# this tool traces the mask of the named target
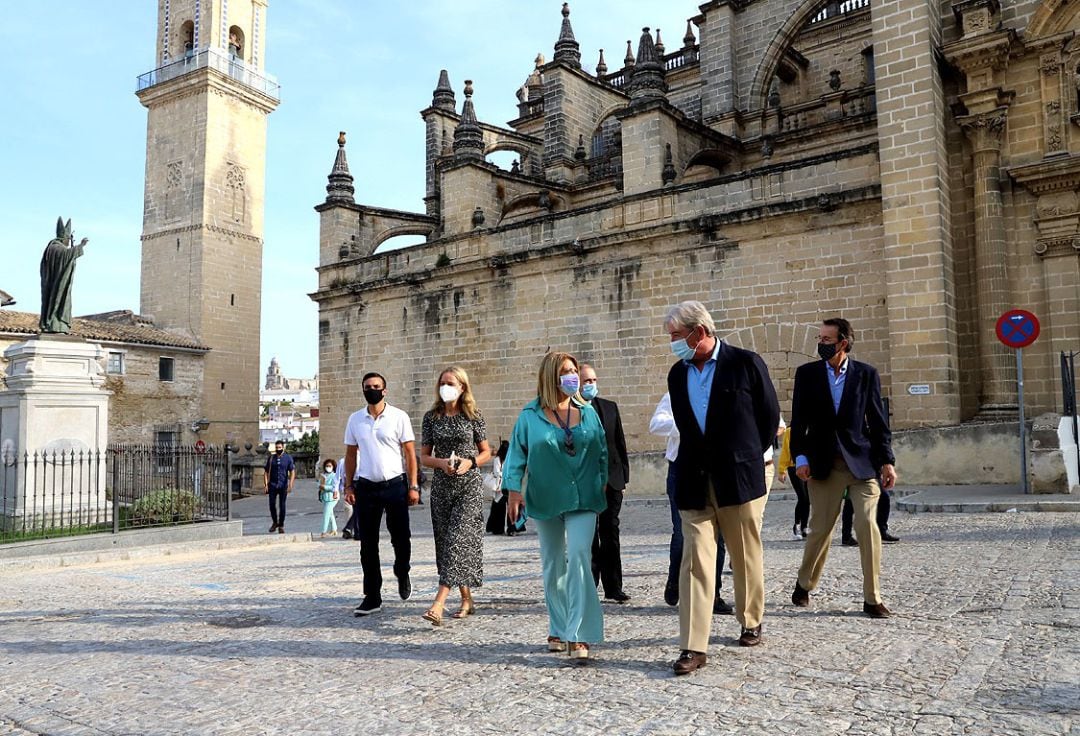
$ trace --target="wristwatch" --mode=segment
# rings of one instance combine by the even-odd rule
[[[414,484],[415,485],[410,485],[408,489],[410,491],[418,491],[420,490],[419,486]]]

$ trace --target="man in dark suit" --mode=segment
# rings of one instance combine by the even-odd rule
[[[629,480],[629,461],[621,418],[617,404],[613,401],[599,397],[596,371],[591,365],[583,363],[580,368],[581,394],[596,410],[605,431],[607,443],[609,474],[606,490],[607,509],[598,515],[597,532],[594,536],[592,552],[592,573],[598,586],[602,580],[605,598],[621,604],[631,599],[623,589],[619,528],[619,514],[622,504],[624,490]]]
[[[853,344],[853,331],[847,319],[825,319],[819,331],[818,352],[822,360],[801,365],[796,372],[793,396],[790,446],[798,477],[808,482],[811,506],[810,529],[797,579],[791,599],[796,606],[809,606],[809,593],[817,587],[823,570],[836,520],[840,513],[845,489],[853,503],[863,575],[864,613],[873,618],[885,618],[891,614],[882,601],[879,588],[881,539],[874,517],[881,490],[877,477],[886,490],[893,486],[897,478],[889,428],[876,368],[847,357]]]
[[[757,354],[725,344],[716,337],[714,322],[702,303],[690,300],[670,309],[664,321],[673,354],[679,359],[669,371],[668,385],[674,422],[681,436],[676,465],[675,501],[681,515],[684,544],[679,580],[680,656],[672,667],[676,675],[689,674],[705,664],[713,610],[718,535],[722,534],[731,558],[735,593],[735,614],[741,626],[740,646],[754,646],[760,643],[764,601],[763,559],[760,531],[767,490],[763,454],[774,441],[779,421],[779,405],[765,364]]]

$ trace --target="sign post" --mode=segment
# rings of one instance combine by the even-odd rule
[[[1018,403],[1021,449],[1021,475],[1023,492],[1028,495],[1030,491],[1027,456],[1027,438],[1025,418],[1022,349],[1030,345],[1038,338],[1040,331],[1039,321],[1034,314],[1025,310],[1015,309],[1002,314],[996,325],[996,334],[999,340],[1007,346],[1015,349],[1017,370]]]

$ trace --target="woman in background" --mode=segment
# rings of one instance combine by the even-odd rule
[[[320,476],[319,495],[319,500],[323,508],[323,524],[321,536],[337,536],[337,526],[334,512],[339,499],[337,468],[337,464],[332,458],[325,458],[323,465],[323,471]]]

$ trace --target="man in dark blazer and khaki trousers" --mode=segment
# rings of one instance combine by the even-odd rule
[[[879,475],[885,490],[893,487],[897,478],[888,420],[881,397],[880,378],[873,366],[848,358],[854,339],[851,325],[842,318],[825,319],[819,331],[818,353],[823,359],[802,365],[796,371],[792,404],[790,448],[799,478],[808,481],[811,510],[809,529],[802,562],[791,600],[798,607],[809,606],[810,592],[818,588],[845,490],[853,503],[863,577],[864,614],[876,619],[891,616],[880,595],[881,536],[875,521],[876,509],[881,490],[877,479]]]
[[[680,576],[680,656],[672,667],[676,675],[688,674],[705,665],[713,611],[718,535],[722,534],[732,561],[736,616],[742,628],[738,644],[751,647],[760,643],[764,603],[763,557],[760,530],[766,499],[764,451],[773,444],[779,422],[779,406],[768,371],[762,359],[755,353],[725,344],[716,337],[712,318],[701,302],[687,301],[669,310],[665,322],[673,354],[679,359],[669,371],[668,384],[674,420],[681,436],[676,465],[675,501],[682,520],[684,545]]]
[[[596,411],[605,431],[608,454],[608,483],[605,489],[607,508],[598,515],[598,522],[592,550],[592,572],[597,585],[603,584],[604,598],[619,603],[625,603],[631,599],[623,588],[619,518],[625,488],[628,484],[630,472],[628,454],[620,412],[616,402],[598,396],[599,386],[597,375],[593,366],[582,362],[580,369],[581,393]]]

